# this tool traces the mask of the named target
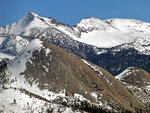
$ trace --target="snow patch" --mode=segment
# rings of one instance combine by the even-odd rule
[[[81,101],[88,100],[81,95],[76,93],[75,94],[74,92],[74,97],[75,99],[79,99]]]
[[[48,56],[48,54],[52,51],[48,48],[46,48],[45,51],[46,52],[46,56]]]
[[[11,56],[7,54],[1,53],[0,54],[0,61],[2,61],[2,59],[8,58],[10,60],[14,59],[14,56]]]

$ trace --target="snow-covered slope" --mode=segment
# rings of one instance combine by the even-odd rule
[[[143,22],[135,20],[127,19],[116,19],[104,20],[104,21],[97,18],[88,18],[81,20],[81,22],[77,24],[74,28],[77,31],[81,34],[80,39],[75,39],[84,43],[98,47],[109,48],[107,47],[112,47],[127,43],[131,43],[135,41],[137,38],[142,37],[143,37],[143,35],[150,33],[150,24],[148,23]]]
[[[141,54],[150,55],[150,35],[148,34],[144,35],[142,35],[141,38],[137,38],[132,44],[132,47],[141,53]],[[139,35],[139,37],[140,37],[140,36]]]
[[[98,30],[93,30],[92,32],[84,33],[86,32],[81,33],[81,38],[76,40],[78,40],[78,41],[91,45],[101,48],[109,48],[120,45],[125,43],[129,43],[134,41],[135,38],[133,37],[129,37],[120,32],[111,32],[107,31],[109,32]]]
[[[137,33],[138,34],[143,33],[150,32],[150,23],[148,23],[136,20],[130,19],[111,19],[107,20],[104,20],[107,22],[112,26],[121,31],[125,33],[132,33],[136,34]]]

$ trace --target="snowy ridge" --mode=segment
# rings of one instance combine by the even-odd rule
[[[92,66],[91,64],[84,60],[83,61],[83,62],[93,69],[93,70],[98,72],[99,74],[98,75],[100,76],[104,74],[95,66]]]
[[[134,73],[134,70],[133,71],[133,72],[130,70],[134,69],[134,68],[135,67],[130,67],[126,69],[118,75],[114,77],[117,78],[115,79],[122,80],[129,76],[131,73]],[[137,69],[136,71],[138,71]]]
[[[55,28],[56,29],[57,29],[63,33],[64,33],[74,39],[79,38],[80,37],[78,32],[75,31],[71,26],[63,24],[52,18],[48,18],[42,17],[45,22],[49,25]]]

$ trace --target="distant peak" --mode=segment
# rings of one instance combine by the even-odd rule
[[[98,20],[96,19],[101,20],[99,18],[93,17],[87,17],[81,20],[92,19]]]
[[[41,18],[39,15],[33,12],[29,12],[22,20],[21,18],[21,22],[24,21],[23,23],[30,23],[32,21],[36,18]]]
[[[80,29],[80,31],[84,32],[96,30],[105,30],[109,28],[110,27],[109,24],[102,20],[98,18],[92,17],[88,17],[83,19],[74,27],[76,27]]]
[[[89,22],[93,22],[91,23],[101,21],[103,21],[98,18],[92,17],[87,17],[83,19],[78,23]]]

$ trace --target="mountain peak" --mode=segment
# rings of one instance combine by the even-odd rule
[[[88,17],[83,19],[76,25],[79,27],[94,27],[99,25],[97,24],[105,23],[105,22],[97,18],[92,17]]]
[[[109,24],[104,21],[97,18],[92,17],[88,17],[86,18],[81,20],[75,27],[76,27],[80,30],[78,31],[86,32],[96,30],[105,30],[109,28],[110,27]]]
[[[43,18],[37,14],[33,12],[28,12],[28,14],[22,19],[20,20],[24,21],[25,19],[26,22],[30,22],[34,20],[36,18]],[[37,24],[38,24],[38,23],[37,22]]]
[[[26,15],[31,15],[35,17],[40,16],[34,12],[30,12]]]

